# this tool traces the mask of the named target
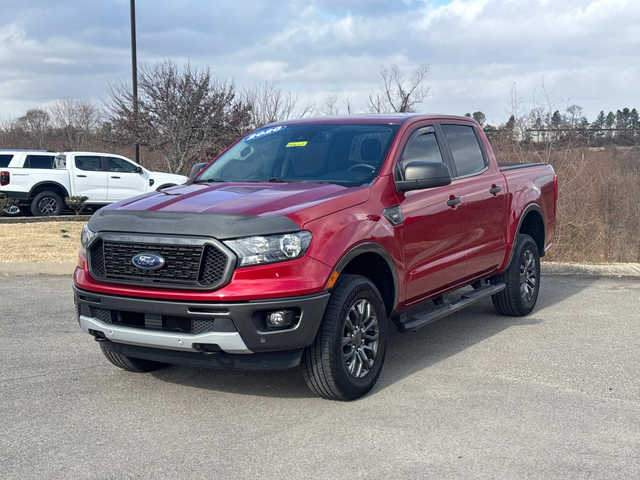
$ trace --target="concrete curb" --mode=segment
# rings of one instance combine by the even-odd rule
[[[601,277],[623,277],[640,278],[640,264],[635,263],[625,264],[579,264],[551,263],[543,262],[541,265],[541,273],[544,275],[565,275],[578,276]]]
[[[87,222],[91,217],[91,215],[68,215],[64,216],[34,217],[0,217],[0,224],[25,224],[30,223],[53,222],[61,222],[76,221]]]

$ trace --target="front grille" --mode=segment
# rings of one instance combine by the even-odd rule
[[[171,286],[213,289],[222,285],[232,265],[232,258],[215,245],[204,241],[200,244],[148,243],[142,243],[118,241],[108,238],[98,238],[89,249],[89,262],[92,275],[100,280],[116,283],[143,284],[153,286]],[[132,263],[133,256],[144,253],[159,255],[165,259],[164,267],[156,270],[145,270],[139,268]]]

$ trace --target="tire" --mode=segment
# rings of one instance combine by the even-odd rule
[[[377,381],[383,365],[386,351],[388,321],[384,304],[380,294],[375,285],[365,277],[354,275],[345,275],[340,277],[327,306],[319,331],[313,344],[305,349],[301,364],[305,380],[312,391],[322,397],[335,400],[353,400],[363,396],[371,390]],[[350,338],[349,343],[343,344],[343,338]],[[357,351],[355,345],[360,345]],[[364,336],[365,331],[370,334]],[[366,364],[362,356],[366,357]]]
[[[499,314],[510,316],[524,316],[530,313],[535,306],[538,296],[540,285],[540,260],[539,253],[536,243],[529,235],[519,234],[517,239],[513,256],[508,268],[502,273],[491,278],[491,283],[505,283],[506,288],[500,292],[492,296],[492,301]]]
[[[126,371],[137,373],[145,373],[157,370],[168,366],[167,364],[125,356],[101,347],[102,352],[109,361],[114,365]]]
[[[50,191],[45,191],[37,194],[34,198],[31,204],[31,209],[34,216],[47,216],[62,215],[64,208],[64,204],[62,198],[57,193]]]

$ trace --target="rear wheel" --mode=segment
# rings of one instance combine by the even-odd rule
[[[510,316],[523,316],[529,314],[535,306],[540,288],[540,259],[537,244],[529,235],[520,234],[517,239],[510,265],[503,273],[492,277],[491,283],[505,283],[506,288],[500,292],[492,296],[494,306],[499,313]]]
[[[361,397],[371,390],[377,381],[383,365],[386,351],[387,331],[387,318],[384,304],[375,285],[365,277],[354,275],[345,275],[339,279],[330,299],[319,331],[314,343],[305,349],[302,361],[303,374],[310,389],[322,397],[338,400],[351,400]]]
[[[141,359],[125,356],[102,347],[101,349],[106,358],[114,365],[126,371],[138,373],[145,373],[157,370],[166,367],[167,364]]]
[[[64,206],[62,198],[57,193],[50,191],[45,191],[37,194],[34,198],[31,204],[31,210],[35,216],[52,216],[61,215],[63,212]]]
[[[21,208],[16,205],[11,205],[13,206],[5,207],[3,208],[3,212],[5,216],[10,217],[16,217],[21,215],[22,213]]]

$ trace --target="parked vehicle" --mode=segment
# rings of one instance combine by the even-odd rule
[[[185,185],[111,205],[98,212],[83,229],[79,262],[73,277],[78,320],[82,329],[95,337],[107,358],[115,365],[131,372],[147,372],[169,364],[246,369],[279,369],[300,366],[311,390],[328,399],[349,400],[362,396],[375,385],[384,362],[391,319],[400,332],[412,331],[490,296],[499,314],[521,316],[533,311],[540,287],[540,259],[551,245],[555,228],[557,185],[553,168],[547,164],[498,165],[488,141],[476,121],[465,117],[394,114],[303,119],[268,125],[240,139]]]
[[[19,200],[19,209],[30,209],[35,216],[60,215],[64,209],[64,198],[70,196],[88,196],[87,206],[98,207],[162,188],[183,184],[189,179],[185,176],[149,171],[125,157],[111,154],[88,152],[73,152],[59,153],[48,151],[26,150],[0,150],[0,198],[7,197]],[[6,212],[15,215],[20,211]]]

